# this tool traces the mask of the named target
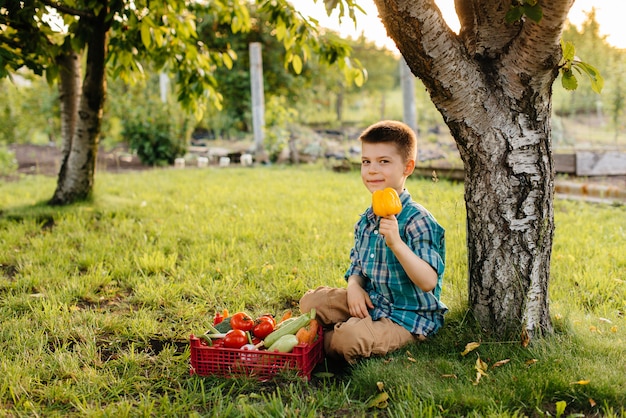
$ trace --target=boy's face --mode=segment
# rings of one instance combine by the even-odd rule
[[[362,155],[361,174],[362,180],[367,189],[371,192],[389,187],[394,188],[398,193],[402,192],[406,178],[413,172],[415,165],[415,161],[411,160],[404,162],[399,152],[394,144],[390,143],[370,143],[362,142]]]

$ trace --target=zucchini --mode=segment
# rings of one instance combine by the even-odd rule
[[[283,336],[288,335],[294,335],[301,328],[308,325],[310,323],[311,319],[315,318],[316,314],[315,308],[308,313],[300,316],[296,318],[292,321],[286,322],[281,326],[271,333],[264,339],[263,344],[266,347],[270,347],[276,342]]]
[[[271,352],[276,351],[283,353],[288,353],[292,351],[294,347],[298,344],[298,340],[296,336],[292,334],[287,334],[282,336],[267,349]]]

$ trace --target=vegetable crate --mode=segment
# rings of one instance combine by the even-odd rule
[[[312,370],[323,359],[323,332],[320,326],[317,339],[311,344],[298,344],[289,354],[276,351],[271,352],[266,350],[248,350],[209,346],[203,340],[192,335],[190,337],[190,374],[202,376],[243,377],[252,377],[262,381],[270,380],[276,374],[282,371],[295,370],[300,377],[310,380]]]

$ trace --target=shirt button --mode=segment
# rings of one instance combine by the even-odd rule
[[[374,258],[376,256],[373,254],[374,253],[370,254],[370,258]]]
[[[375,235],[378,235],[379,233],[378,229],[377,231],[376,229],[374,232]]]

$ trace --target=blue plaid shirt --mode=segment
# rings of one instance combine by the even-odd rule
[[[351,264],[345,275],[346,280],[353,274],[364,278],[365,286],[374,306],[369,312],[373,320],[387,317],[397,324],[401,325],[412,333],[427,336],[437,331],[443,324],[443,318],[448,309],[440,300],[441,287],[445,264],[445,230],[425,208],[413,201],[408,191],[404,190],[400,195],[403,208],[400,214],[396,215],[401,237],[414,253],[427,262],[434,268],[438,276],[436,287],[431,292],[425,292],[412,282],[399,262],[378,231],[379,218],[374,214],[371,207],[367,209],[355,226],[355,244],[350,253]]]

